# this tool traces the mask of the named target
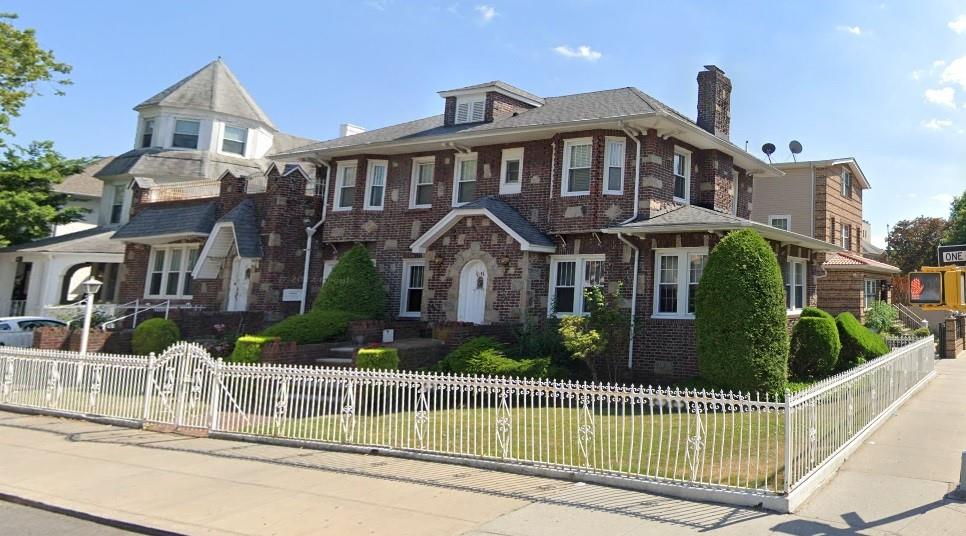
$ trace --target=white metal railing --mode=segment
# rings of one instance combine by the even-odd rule
[[[215,197],[220,196],[220,180],[206,179],[204,180],[199,180],[175,182],[160,184],[150,187],[145,198],[146,202],[150,203],[168,201],[175,201]]]
[[[882,357],[779,400],[771,396],[650,387],[414,372],[228,363],[213,359],[199,345],[178,342],[158,358],[93,354],[81,359],[76,353],[0,347],[0,404],[211,430],[227,436],[271,438],[429,454],[453,460],[472,459],[630,481],[777,497],[798,488],[853,440],[878,421],[934,371],[931,337],[899,348]]]
[[[903,304],[897,303],[893,305],[894,309],[898,312],[899,318],[907,328],[916,329],[923,327],[928,327],[928,322],[918,315],[909,307]]]

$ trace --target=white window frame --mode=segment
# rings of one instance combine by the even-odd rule
[[[475,94],[471,95],[461,96],[456,98],[456,105],[454,111],[454,124],[477,123],[485,120],[485,116],[486,98],[485,94]],[[459,110],[462,105],[466,105],[467,109],[465,118],[460,122],[460,114]],[[474,112],[478,112],[478,117]]]
[[[179,148],[189,150],[201,150],[202,121],[198,118],[180,117],[175,117],[174,122],[172,126],[170,147],[175,148]],[[192,122],[198,124],[198,129],[196,145],[195,148],[174,146],[174,137],[179,134],[176,132],[178,122]]]
[[[786,224],[786,228],[783,230],[791,231],[791,218],[789,214],[784,214],[780,215],[768,215],[768,224],[769,226],[782,229],[773,224],[777,220],[785,220]]]
[[[250,135],[250,129],[246,127],[225,123],[222,128],[221,137],[221,142],[218,148],[218,151],[223,154],[231,155],[244,158],[247,153],[249,144],[248,143]],[[241,141],[242,145],[242,149],[241,153],[224,150],[224,144],[226,140],[227,129],[232,128],[244,131],[244,139]],[[238,140],[229,140],[227,141],[238,142]]]
[[[158,124],[157,117],[144,117],[142,121],[141,131],[138,137],[138,148],[147,148],[155,146],[155,142]],[[151,139],[148,145],[143,144],[144,137],[147,132],[147,128],[149,123],[151,124]]]
[[[432,208],[432,202],[428,204],[417,204],[417,192],[419,186],[430,186],[430,200],[432,201],[434,189],[436,160],[435,156],[428,157],[416,157],[412,159],[412,166],[409,205],[410,209]],[[428,164],[432,166],[433,172],[430,177],[430,182],[424,185],[418,184],[419,176],[419,167]]]
[[[196,243],[189,244],[177,244],[152,246],[149,257],[145,281],[144,297],[160,299],[192,299],[193,295],[184,292],[185,277],[191,275],[193,266],[189,261],[191,253],[195,253],[195,263],[200,253],[200,244]],[[181,265],[177,272],[172,272],[170,267],[173,250],[181,250]],[[178,292],[174,294],[166,293],[169,278],[173,273],[177,274],[178,279],[177,286]],[[154,273],[162,274],[158,294],[151,294],[150,289]],[[154,270],[157,251],[165,250],[164,264],[160,272]]]
[[[109,225],[112,225],[124,223],[124,207],[127,188],[125,184],[119,182],[111,183],[111,202],[108,208],[108,212],[107,216]],[[117,206],[121,207],[120,208],[117,221],[113,221],[114,209]]]
[[[384,210],[388,178],[389,164],[388,160],[369,160],[367,163],[367,169],[364,194],[364,210],[375,211],[380,211]],[[377,166],[382,166],[384,170],[382,181],[382,190],[378,206],[371,203],[371,188],[378,185],[373,184],[374,176],[374,171]]]
[[[323,285],[330,275],[332,271],[338,263],[338,259],[332,259],[330,260],[326,260],[323,262],[322,283]]]
[[[458,202],[461,183],[468,182],[473,182],[477,187],[479,183],[480,168],[480,164],[476,151],[469,153],[460,153],[455,155],[454,161],[453,180],[452,207],[457,207],[462,206],[472,201]],[[476,177],[471,181],[464,181],[462,176],[462,168],[461,163],[468,160],[476,160]]]
[[[843,169],[841,176],[841,192],[840,192],[843,197],[850,198],[852,197],[853,183],[853,177],[851,171],[848,169]]]
[[[567,197],[572,196],[581,196],[590,195],[590,191],[592,180],[593,158],[593,137],[587,137],[585,138],[576,138],[564,140],[563,158],[561,164],[562,169],[561,186],[561,196]],[[569,184],[571,152],[574,146],[590,145],[591,151],[590,164],[587,169],[589,170],[588,189],[584,191],[569,191]]]
[[[584,290],[590,287],[585,287],[585,270],[587,262],[606,262],[605,254],[590,254],[586,255],[552,255],[551,260],[547,301],[547,314],[559,317],[570,316],[584,316],[590,313],[583,310],[584,304]],[[555,303],[554,299],[555,295],[558,265],[567,262],[575,262],[574,295],[575,303],[573,312],[554,312]]]
[[[343,189],[347,187],[343,183],[343,175],[345,170],[349,168],[354,168],[356,172],[353,178],[353,183],[351,187],[357,189],[358,175],[358,160],[346,160],[336,162],[336,176],[334,200],[332,210],[336,212],[347,211],[351,211],[353,206],[341,207],[342,199]]]
[[[672,198],[676,201],[685,204],[689,204],[690,196],[690,185],[692,177],[692,152],[679,146],[675,146],[672,161],[672,175],[674,178],[674,183],[672,183]],[[685,175],[679,177],[684,177],[684,198],[675,196],[676,183],[678,176],[676,172],[675,159],[678,154],[684,157]]]
[[[739,187],[739,182],[740,174],[736,170],[733,182],[734,180],[733,196],[731,206],[731,214],[737,216],[738,205]]]
[[[501,160],[500,182],[499,193],[505,195],[512,195],[521,193],[523,180],[524,158],[524,148],[519,148],[503,149]],[[518,179],[516,183],[507,183],[508,161],[518,161]]]
[[[652,293],[653,297],[652,318],[661,319],[692,319],[696,316],[688,311],[688,296],[690,284],[690,256],[697,254],[707,257],[709,253],[708,247],[698,247],[696,248],[658,248],[654,250],[653,281]],[[660,266],[662,257],[678,257],[677,276],[677,312],[659,312]]]
[[[840,245],[848,251],[851,251],[852,247],[852,231],[851,233],[852,226],[848,224],[840,224],[841,232],[841,243]]]
[[[409,287],[411,271],[413,267],[423,267],[423,272],[422,289],[424,298],[425,297],[427,278],[427,268],[425,259],[405,259],[403,262],[402,277],[402,283],[400,289],[400,300],[399,317],[412,318],[420,318],[422,315],[422,303],[420,303],[420,311],[407,311],[409,305],[408,300],[409,291],[414,287]]]
[[[623,195],[624,191],[626,168],[627,147],[626,138],[614,136],[607,136],[605,139],[605,154],[603,164],[603,193],[606,195]],[[609,180],[610,162],[612,155],[611,143],[619,143],[621,147],[620,172],[620,184],[619,189],[614,190],[609,188]]]
[[[808,298],[807,294],[808,268],[807,259],[799,257],[788,256],[786,260],[786,274],[792,281],[783,281],[787,294],[787,305],[786,306],[787,314],[792,315],[799,314],[807,306]],[[795,287],[802,287],[802,304],[794,304],[794,295]],[[802,281],[797,280],[795,274],[795,265],[802,265]]]

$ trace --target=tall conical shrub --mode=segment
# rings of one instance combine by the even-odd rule
[[[375,268],[365,246],[358,244],[341,257],[322,287],[314,304],[314,309],[339,310],[355,314],[364,319],[381,319],[385,316],[386,300],[386,291],[383,279]]]

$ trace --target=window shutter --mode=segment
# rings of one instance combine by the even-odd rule
[[[468,121],[469,111],[469,103],[464,102],[457,105],[455,120],[456,123],[464,123]]]
[[[478,101],[474,101],[472,104],[472,115],[471,122],[479,122],[484,120],[485,104],[485,100]]]

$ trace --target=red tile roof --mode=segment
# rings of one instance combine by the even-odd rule
[[[899,273],[900,269],[894,266],[871,259],[860,256],[850,252],[837,252],[828,256],[823,266],[828,267],[859,267],[878,272]]]

